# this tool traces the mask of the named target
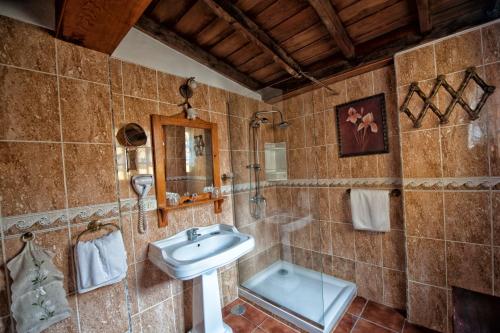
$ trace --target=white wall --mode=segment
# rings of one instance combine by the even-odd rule
[[[208,67],[197,62],[136,29],[132,28],[121,42],[113,53],[112,56],[123,60],[159,70],[165,72],[184,77],[188,77],[195,76],[197,81],[253,98],[261,100],[261,96],[255,92],[235,82],[216,72]]]
[[[9,17],[49,29],[54,31],[55,23],[55,4],[54,0],[0,0],[0,14]]]
[[[188,77],[195,76],[197,81],[243,95],[261,100],[261,96],[255,92],[229,79],[206,66],[199,63],[167,46],[134,28],[132,28],[121,42],[111,56],[124,60],[141,65],[183,77]],[[55,26],[55,9],[54,0],[0,0],[0,14],[5,16],[53,30]]]

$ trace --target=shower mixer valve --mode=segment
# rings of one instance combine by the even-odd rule
[[[260,170],[261,168],[260,164],[250,164],[246,166],[248,167],[247,168],[251,169]]]

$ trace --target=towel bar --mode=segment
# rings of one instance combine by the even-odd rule
[[[119,231],[121,230],[120,227],[113,223],[106,223],[102,224],[96,220],[92,220],[87,226],[86,230],[83,231],[77,236],[76,243],[78,243],[80,239],[84,234],[96,232],[102,229],[102,228],[109,227],[113,228]]]
[[[35,234],[31,232],[27,232],[23,234],[22,234],[21,239],[24,243],[25,242],[31,241],[35,239]]]
[[[390,191],[389,196],[394,197],[399,197],[401,194],[401,190],[397,189],[394,189]],[[346,192],[349,196],[351,192],[351,189],[347,189]]]

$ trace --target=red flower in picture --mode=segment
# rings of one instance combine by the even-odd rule
[[[372,111],[364,115],[364,109],[365,108],[361,107],[359,112],[353,107],[348,108],[348,116],[346,120],[347,122],[351,122],[353,124],[353,128],[354,136],[356,141],[359,146],[364,147],[366,142],[366,137],[369,128],[371,133],[378,133],[378,126],[374,119]],[[361,133],[357,133],[361,131]]]

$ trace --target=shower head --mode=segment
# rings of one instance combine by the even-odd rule
[[[269,123],[269,119],[268,118],[255,116],[253,120],[251,122],[251,127],[255,128],[259,128],[261,124],[267,124]]]
[[[262,114],[271,113],[279,113],[280,117],[280,122],[276,125],[275,126],[279,128],[284,129],[288,127],[289,123],[285,121],[284,120],[282,112],[278,110],[270,110],[268,111],[259,111],[254,113],[253,118],[251,125],[255,128],[259,127],[261,123],[263,124],[267,124],[270,122],[268,118],[262,117],[261,116]]]
[[[261,123],[261,120],[259,119],[255,119],[251,121],[251,127],[254,128],[259,128]]]

